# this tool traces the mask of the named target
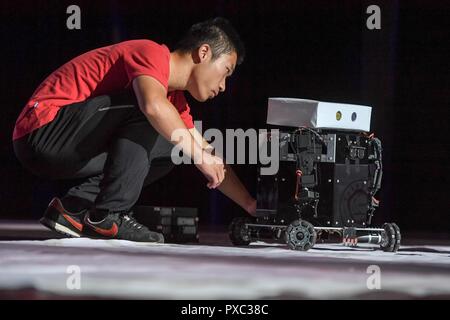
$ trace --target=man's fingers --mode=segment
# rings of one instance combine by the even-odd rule
[[[216,172],[215,176],[212,177],[211,186],[211,188],[216,188],[220,182],[220,180],[218,175]]]
[[[224,181],[225,175],[224,170],[219,170],[219,184],[222,183],[223,179]]]
[[[216,188],[221,184],[222,180],[223,180],[221,175],[221,171],[219,170],[217,173],[217,179],[215,187]]]
[[[214,174],[210,175],[208,178],[208,180],[207,187],[211,189],[212,188],[216,188],[222,183],[225,178],[225,173],[226,171],[224,167],[219,165],[215,167],[215,171]]]
[[[215,188],[219,187],[222,182],[223,182],[224,178],[224,174],[223,169],[219,169],[217,173],[217,182],[215,186]]]

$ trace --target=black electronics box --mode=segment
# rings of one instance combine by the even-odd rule
[[[379,180],[381,176],[376,167],[375,160],[381,159],[374,148],[373,143],[364,134],[352,132],[322,131],[317,130],[317,134],[306,130],[295,135],[288,132],[280,131],[280,164],[278,172],[274,175],[258,175],[257,199],[258,203],[257,213],[261,216],[275,214],[287,221],[293,221],[300,211],[302,218],[317,225],[340,227],[345,226],[364,227],[369,224],[368,217],[372,196],[379,188]]]
[[[166,243],[199,243],[198,226],[198,212],[197,208],[179,207],[140,206],[135,206],[133,215],[136,220],[153,231],[163,233]]]

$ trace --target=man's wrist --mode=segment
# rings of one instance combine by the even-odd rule
[[[192,158],[194,162],[194,164],[202,164],[204,160],[204,155],[205,151],[199,146],[194,146],[193,149],[193,154]]]
[[[208,153],[212,155],[215,155],[215,150],[213,146],[209,145],[206,145],[208,146],[202,148],[203,151]]]

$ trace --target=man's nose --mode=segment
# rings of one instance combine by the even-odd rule
[[[224,92],[226,87],[225,82],[226,81],[223,81],[219,84],[219,88],[220,92]]]

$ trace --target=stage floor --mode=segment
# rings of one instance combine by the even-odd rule
[[[78,299],[82,298],[111,299],[434,299],[450,299],[450,243],[444,241],[425,244],[419,241],[406,240],[400,251],[394,254],[363,247],[351,249],[337,244],[318,244],[308,252],[289,251],[284,245],[267,244],[260,242],[247,247],[233,247],[229,242],[225,231],[208,229],[201,231],[199,244],[146,244],[117,240],[61,239],[35,222],[0,222],[0,299]]]

